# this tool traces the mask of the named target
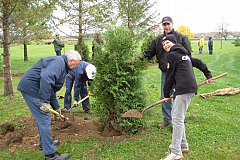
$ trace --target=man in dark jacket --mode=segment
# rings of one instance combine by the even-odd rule
[[[191,56],[191,52],[189,44],[188,38],[179,33],[173,29],[173,22],[171,17],[167,16],[162,19],[162,24],[164,31],[164,33],[156,38],[157,39],[153,40],[149,48],[144,52],[144,56],[150,59],[155,56],[156,56],[159,64],[159,68],[162,72],[161,77],[161,95],[160,99],[164,98],[163,97],[163,87],[165,83],[166,72],[167,70],[166,62],[166,58],[167,52],[164,50],[161,41],[162,43],[162,38],[167,35],[172,34],[176,37],[177,43],[181,44],[187,51],[187,53],[190,57]],[[172,105],[172,101],[168,101],[170,102],[166,102],[162,103],[163,123],[157,126],[160,128],[164,128],[170,124],[171,122],[171,115]]]
[[[58,34],[56,34],[56,37],[53,42],[54,46],[54,50],[55,50],[57,56],[61,55],[61,51],[64,46],[64,42],[63,44],[60,40],[60,35]]]
[[[69,154],[59,154],[56,149],[52,141],[51,134],[51,119],[50,114],[48,111],[51,107],[56,110],[61,114],[59,105],[58,101],[56,97],[56,92],[60,90],[64,84],[65,78],[68,72],[73,68],[75,68],[81,59],[80,54],[76,51],[67,51],[66,55],[58,56],[53,56],[44,58],[40,60],[29,70],[24,74],[20,81],[18,85],[18,89],[22,94],[36,122],[38,129],[40,140],[40,144],[42,148],[45,155],[45,160],[54,160],[56,159],[61,160],[65,160],[69,158]]]
[[[191,100],[193,96],[197,93],[198,87],[194,75],[193,66],[198,66],[204,74],[207,79],[206,83],[210,83],[212,77],[211,73],[207,68],[207,67],[201,60],[189,57],[186,49],[177,43],[177,41],[174,35],[168,35],[163,38],[162,42],[163,44],[163,48],[168,52],[167,59],[167,66],[166,81],[164,87],[164,99],[168,102],[170,97],[172,88],[174,87],[174,98],[175,96],[174,103],[172,109],[172,121],[173,129],[172,138],[172,142],[170,146],[170,153],[162,160],[174,160],[183,158],[182,151],[188,151],[189,149],[188,143],[186,138],[184,122],[186,115],[187,110]]]
[[[88,96],[87,83],[87,81],[90,85],[90,81],[91,81],[95,78],[96,74],[96,67],[88,62],[84,61],[81,61],[76,68],[72,70],[67,74],[66,79],[66,90],[64,98],[64,108],[68,111],[69,111],[71,107],[72,97],[71,91],[74,83],[74,107],[78,106],[79,96],[79,94],[82,100],[86,97]],[[82,107],[85,113],[91,113],[90,108],[90,102],[89,98],[88,98],[83,101],[82,102]]]
[[[208,44],[209,55],[211,55],[213,51],[213,42],[212,37],[209,37]]]

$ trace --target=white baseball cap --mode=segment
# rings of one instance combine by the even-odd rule
[[[94,65],[90,64],[89,63],[86,67],[86,73],[88,78],[90,79],[94,79],[96,75],[96,67]]]

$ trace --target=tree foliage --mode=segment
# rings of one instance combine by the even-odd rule
[[[193,34],[188,26],[179,26],[177,30],[178,32],[188,37],[188,39],[194,38],[194,32]]]
[[[141,125],[141,120],[122,119],[121,115],[129,109],[136,109],[141,110],[144,106],[144,93],[141,89],[141,71],[145,66],[142,61],[139,61],[137,57],[134,56],[135,50],[135,43],[133,39],[133,36],[131,31],[124,27],[110,27],[105,34],[105,42],[104,49],[101,54],[96,54],[96,58],[94,60],[98,73],[96,78],[94,81],[94,86],[93,91],[96,100],[95,107],[105,127],[109,128],[110,130],[127,131],[136,132]]]
[[[32,31],[33,30],[29,28],[35,28],[35,25],[39,25],[37,31],[41,30],[40,29],[41,23],[43,23],[40,18],[43,12],[44,11],[46,11],[46,8],[40,8],[43,10],[38,9],[44,5],[48,7],[49,4],[47,0],[38,1],[30,0],[20,0],[22,1],[14,0],[1,0],[0,7],[0,20],[1,30],[0,32],[2,33],[1,38],[3,43],[4,71],[4,95],[6,96],[13,95],[12,79],[11,70],[10,49],[10,45],[14,40],[18,39],[18,42],[22,42],[20,41],[26,42],[26,39],[30,37],[26,35],[28,35],[30,30]],[[40,12],[41,14],[36,14]]]
[[[154,5],[156,5],[156,1],[142,0],[115,0],[118,5],[118,12],[117,16],[120,23],[121,22],[123,26],[127,26],[135,35],[139,35],[140,36],[148,32],[157,26],[160,21],[158,18],[159,18],[159,13],[155,7],[154,9]]]
[[[59,0],[59,4],[63,13],[62,15],[57,15],[53,18],[55,18],[53,22],[55,27],[60,28],[57,26],[64,25],[71,30],[70,34],[62,30],[60,31],[70,36],[78,39],[78,52],[81,53],[82,51],[83,40],[83,36],[87,33],[93,32],[97,32],[102,30],[113,21],[112,17],[113,13],[111,5],[113,5],[112,4],[111,0],[103,0],[105,1],[99,0],[69,0],[67,1],[63,0]]]

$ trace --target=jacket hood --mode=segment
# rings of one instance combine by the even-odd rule
[[[169,52],[173,52],[171,51],[177,52],[181,54],[186,55],[188,54],[188,52],[184,47],[179,44],[175,44],[174,47],[173,45]]]

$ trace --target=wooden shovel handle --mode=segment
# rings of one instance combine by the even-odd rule
[[[142,112],[143,113],[147,110],[155,106],[164,102],[166,100],[162,99],[144,108]],[[172,99],[174,97],[172,96],[169,98]]]
[[[209,78],[213,81],[227,75],[227,72],[224,73],[215,77]],[[206,81],[199,83],[198,86],[202,86],[202,85],[206,84]]]
[[[142,114],[143,113],[147,110],[155,106],[164,102],[164,99],[162,99],[146,107],[142,110]],[[213,80],[213,81],[227,75],[227,72],[224,73],[215,77],[212,77],[211,80]],[[198,86],[202,86],[202,85],[206,84],[206,81],[203,82],[198,84]],[[174,97],[172,96],[169,98],[171,99]]]

